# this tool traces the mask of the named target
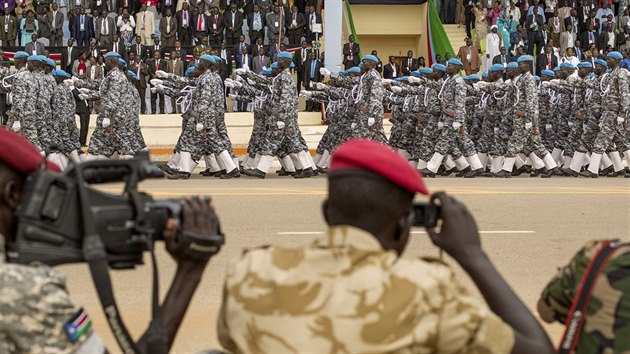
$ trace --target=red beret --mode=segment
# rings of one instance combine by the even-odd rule
[[[46,160],[41,154],[31,143],[21,136],[5,128],[0,128],[0,162],[6,165],[18,173],[24,175],[28,175],[35,171],[44,165],[46,169],[57,172],[61,171],[57,165]]]
[[[426,186],[420,173],[409,165],[408,161],[401,156],[389,147],[373,140],[355,139],[347,142],[338,147],[333,153],[329,167],[330,171],[346,169],[361,169],[370,171],[387,179],[404,189],[414,193],[420,193],[426,195],[430,194]]]

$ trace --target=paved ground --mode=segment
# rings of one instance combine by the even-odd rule
[[[630,232],[630,180],[614,178],[587,179],[567,178],[537,179],[525,178],[506,179],[472,179],[440,178],[427,181],[432,191],[445,190],[461,199],[470,209],[477,220],[485,249],[505,277],[530,308],[534,309],[540,291],[560,264],[566,263],[577,249],[590,239],[615,237],[628,239]],[[187,181],[160,180],[144,182],[142,188],[158,197],[178,197],[194,194],[205,194],[213,196],[227,239],[227,245],[212,262],[194,299],[174,348],[174,353],[191,353],[198,349],[218,346],[215,325],[226,262],[237,255],[243,248],[272,243],[291,245],[305,245],[326,228],[320,214],[320,205],[326,194],[326,179],[321,177],[304,180],[291,180],[274,176],[265,180],[246,178],[226,181],[197,177]],[[145,266],[136,270],[112,272],[117,297],[122,313],[134,335],[139,336],[148,322],[150,305],[150,268]],[[60,267],[68,276],[68,285],[74,300],[86,308],[95,319],[96,328],[107,341],[110,349],[117,349],[102,316],[86,265]],[[436,256],[439,252],[422,232],[418,229],[406,252],[404,257]],[[161,291],[165,291],[174,271],[174,265],[159,245]],[[547,326],[555,342],[560,334],[560,326]],[[117,189],[113,186],[103,188],[112,192]]]

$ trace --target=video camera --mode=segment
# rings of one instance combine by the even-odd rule
[[[163,178],[163,173],[156,164],[151,162],[147,152],[128,160],[93,161],[74,166],[62,174],[53,173],[42,169],[29,176],[25,184],[22,202],[17,211],[18,226],[16,240],[9,247],[8,258],[11,262],[26,264],[36,261],[52,266],[86,261],[85,254],[91,250],[84,248],[85,222],[89,222],[104,245],[108,266],[113,269],[127,269],[143,263],[143,252],[149,249],[154,241],[163,240],[166,220],[173,217],[180,226],[181,210],[179,199],[156,200],[149,195],[138,191],[138,182],[150,178]],[[207,259],[219,251],[224,242],[222,235],[201,238],[184,232],[179,232],[177,241],[189,255],[199,259]],[[90,187],[87,185],[126,181],[123,192],[119,195],[110,194]],[[85,195],[81,196],[81,190],[85,190]]]

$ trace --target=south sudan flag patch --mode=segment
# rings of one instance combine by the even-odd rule
[[[73,343],[77,342],[78,340],[90,330],[92,323],[86,312],[82,308],[75,313],[74,313],[69,321],[64,325],[64,329],[70,341]]]

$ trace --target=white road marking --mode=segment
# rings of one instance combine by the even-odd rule
[[[534,234],[537,232],[530,230],[493,230],[489,231],[479,231],[480,234]],[[290,231],[292,232],[278,232],[277,235],[320,235],[325,233],[323,232],[319,232],[315,231],[311,232],[302,232],[294,231],[296,232]],[[412,231],[411,234],[426,234],[426,231]]]

